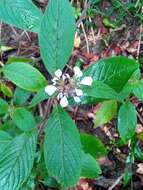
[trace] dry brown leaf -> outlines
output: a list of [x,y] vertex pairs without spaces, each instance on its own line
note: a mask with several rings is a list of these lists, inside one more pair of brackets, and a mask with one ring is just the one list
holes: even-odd
[[135,171],[139,174],[142,174],[143,176],[143,163],[141,163],[137,165],[138,167],[139,168]]

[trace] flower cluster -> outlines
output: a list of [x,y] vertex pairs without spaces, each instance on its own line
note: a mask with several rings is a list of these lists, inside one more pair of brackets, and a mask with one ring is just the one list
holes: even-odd
[[68,97],[73,97],[74,101],[78,103],[81,101],[81,97],[83,96],[83,92],[80,88],[81,85],[85,85],[90,86],[92,85],[93,79],[89,76],[83,77],[83,74],[79,67],[76,66],[73,68],[74,74],[73,78],[72,76],[71,78],[69,74],[63,74],[61,70],[59,68],[55,73],[55,75],[53,79],[52,80],[52,84],[49,85],[45,87],[45,92],[50,96],[51,96],[55,95],[60,103],[61,106],[63,107],[67,107],[69,103],[68,101]]

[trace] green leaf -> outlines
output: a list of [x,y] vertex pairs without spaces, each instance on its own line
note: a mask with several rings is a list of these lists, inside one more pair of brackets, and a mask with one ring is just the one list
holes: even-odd
[[2,83],[0,85],[0,90],[4,95],[8,97],[12,97],[13,95],[13,93],[10,87],[9,88],[6,84]]
[[9,106],[6,101],[4,101],[1,97],[0,100],[0,115],[3,115],[7,113],[8,111]]
[[140,145],[136,145],[135,148],[134,152],[135,151],[134,153],[136,157],[137,158],[141,161],[143,161],[143,152],[139,146]]
[[118,92],[120,92],[124,86],[130,78],[134,72],[134,71],[138,69],[139,66],[135,60],[126,57],[120,56],[114,56],[116,57],[111,57],[103,59],[99,61],[95,64],[93,64],[88,68],[85,70],[84,75],[87,76],[92,76],[94,80],[99,81],[101,81],[105,83]]
[[6,64],[10,64],[14,62],[20,62],[29,63],[33,62],[33,59],[31,58],[17,57],[11,56],[13,57],[9,57],[7,62],[6,63]]
[[55,179],[48,176],[48,177],[44,179],[44,183],[46,186],[58,189],[60,189],[60,187],[56,180]]
[[29,111],[24,108],[19,108],[15,109],[12,115],[13,122],[14,122],[17,127],[23,131],[30,131],[35,128],[36,124],[35,120],[33,116]]
[[42,20],[39,38],[41,54],[45,65],[50,74],[53,75],[56,70],[59,69],[63,69],[69,58],[72,50],[74,40],[75,30],[75,22],[73,12],[73,10],[69,2],[69,0],[49,0],[48,6],[44,14],[44,16]]
[[128,97],[132,92],[133,88],[133,85],[129,83],[128,82],[118,94],[118,100],[122,102],[122,101]]
[[138,80],[140,81],[136,81],[133,87],[133,93],[138,99],[143,101],[143,80]]
[[30,106],[30,108],[35,106],[40,103],[40,102],[45,100],[49,98],[48,94],[46,92],[45,94],[45,89],[43,89],[39,91],[34,97],[31,102],[29,108]]
[[99,165],[95,159],[94,157],[93,157],[89,154],[87,154],[83,153],[82,156],[82,168],[81,177],[85,177],[87,178],[94,179],[98,177],[101,173],[101,170]]
[[130,80],[135,81],[140,79],[141,77],[141,72],[139,67],[136,71],[135,69],[135,71],[132,75],[130,79]]
[[85,105],[83,104],[88,105],[86,104],[90,105],[97,104],[97,103],[105,101],[107,99],[96,98],[87,96],[83,96],[81,103],[81,104]]
[[129,154],[126,159],[125,171],[124,172],[123,179],[123,183],[124,187],[128,185],[128,184],[131,180],[133,175],[133,171],[134,159],[134,155],[133,154]]
[[123,178],[123,183],[124,187],[128,185],[132,178],[132,174],[133,176],[132,172],[129,172],[128,169],[125,169],[124,175]]
[[82,149],[83,149],[85,153],[88,153],[92,155],[95,159],[101,157],[105,156],[107,153],[107,151],[103,143],[95,136],[94,136],[87,134],[81,134],[80,138],[81,140],[82,145]]
[[19,87],[26,90],[34,92],[38,91],[47,85],[47,82],[44,76],[36,69],[30,65],[25,63],[20,62],[16,62],[14,63],[5,65],[3,68],[3,72],[6,78],[13,82],[15,84]]
[[12,138],[9,134],[3,131],[0,131],[0,152],[2,152],[10,142],[11,142]]
[[83,90],[85,96],[94,97],[94,98],[109,99],[115,99],[117,98],[117,94],[114,89],[113,89],[109,86],[100,81],[94,81],[92,85],[93,86],[82,86],[82,90]]
[[10,117],[9,120],[5,121],[4,123],[0,125],[0,130],[3,131],[7,132],[7,133],[11,135],[9,136],[15,137],[20,134],[21,134],[21,130],[18,129],[15,125],[11,119]]
[[126,142],[130,139],[132,138],[135,133],[135,131],[137,123],[137,114],[135,108],[131,102],[126,102],[128,103],[125,103],[120,107],[118,115],[118,130],[123,141]]
[[30,173],[33,166],[34,159],[35,155],[36,147],[36,137],[35,133],[33,134],[25,134],[25,133],[13,139],[0,155],[0,189],[5,190],[14,190],[19,189],[26,180]]
[[39,32],[39,28],[42,17],[42,13],[41,12],[32,2],[32,0],[1,0],[0,3],[0,20],[6,23],[17,27],[22,29],[34,32]]
[[79,179],[81,171],[81,150],[80,137],[77,129],[74,123],[67,113],[60,107],[56,106],[53,111],[50,117],[47,125],[45,138],[44,145],[44,149],[45,161],[48,172],[48,174],[52,177],[54,177],[61,186],[61,187],[66,188],[71,187],[75,185]]
[[105,102],[101,103],[101,107],[96,111],[95,115],[94,126],[96,127],[104,124],[108,122],[112,119],[113,119],[116,114],[117,110],[117,102],[113,100],[108,100],[110,101],[103,101]]
[[25,103],[29,98],[31,94],[31,92],[24,90],[18,87],[17,87],[14,94],[14,101],[13,99],[14,103],[14,104],[19,105],[21,105]]
[[109,18],[104,18],[102,21],[105,26],[105,27],[114,29],[117,28],[116,24],[111,20],[107,19]]

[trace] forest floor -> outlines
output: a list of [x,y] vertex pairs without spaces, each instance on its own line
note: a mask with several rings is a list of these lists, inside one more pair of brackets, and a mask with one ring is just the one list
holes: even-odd
[[[143,4],[137,1],[134,2],[129,0],[115,1],[109,1],[103,0],[99,1],[73,0],[72,3],[75,8],[75,14],[77,18],[77,30],[73,52],[69,62],[69,66],[79,61],[85,69],[91,64],[95,64],[99,59],[115,55],[123,55],[135,58],[140,61],[141,69],[142,71],[143,57],[143,25],[142,27],[143,19]],[[78,125],[80,130],[99,137],[109,150],[108,155],[105,157],[98,160],[102,168],[102,174],[100,178],[95,180],[81,179],[75,190],[133,190],[143,190],[143,163],[137,160],[132,168],[134,174],[130,184],[124,188],[123,185],[122,180],[125,167],[125,161],[129,150],[128,146],[116,147],[116,143],[119,138],[116,127],[116,118],[107,124],[94,129],[93,116],[96,117],[96,110],[100,107],[100,103],[94,106],[76,108],[70,113]],[[0,37],[3,44],[12,48],[11,50],[4,52],[1,58],[5,63],[9,56],[16,56],[32,58],[40,60],[41,62],[37,35],[33,33],[29,33],[1,23]],[[137,109],[138,113],[138,130],[143,131],[143,103],[139,101],[134,97],[130,97]],[[34,2],[43,10],[44,10],[47,4],[47,0],[35,0]],[[42,73],[49,77],[47,72],[42,64],[37,65]],[[39,187],[37,190],[44,189]],[[141,147],[143,149],[142,144]]]

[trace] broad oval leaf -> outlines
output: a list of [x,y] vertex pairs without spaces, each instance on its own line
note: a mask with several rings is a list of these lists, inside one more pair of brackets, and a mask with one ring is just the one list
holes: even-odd
[[60,107],[56,106],[53,111],[49,119],[46,129],[46,133],[45,137],[44,146],[45,161],[48,172],[48,174],[52,177],[54,177],[63,188],[67,188],[75,185],[79,179],[81,171],[81,150],[80,137],[77,129],[74,123],[67,113]]
[[83,153],[82,156],[82,169],[81,176],[84,177],[92,179],[94,179],[98,177],[99,177],[100,173],[101,175],[101,170],[99,165],[95,159],[94,157],[93,157],[89,154],[87,154]]
[[0,189],[5,190],[14,190],[19,189],[26,180],[30,173],[33,166],[33,164],[36,148],[36,137],[35,133],[31,134],[25,134],[25,133],[13,139],[4,150],[0,155]]
[[41,27],[39,36],[40,48],[42,57],[45,65],[50,74],[53,75],[54,73],[57,69],[61,69],[62,70],[67,62],[70,56],[73,45],[74,40],[75,28],[75,22],[72,8],[69,2],[69,0],[49,0],[48,6],[45,12],[41,23]]
[[107,151],[104,145],[100,140],[100,139],[95,136],[88,134],[84,134],[84,133],[80,135],[81,140],[82,148],[85,153],[88,153],[92,155],[95,159],[105,156],[107,153]]
[[97,98],[106,99],[116,99],[118,94],[117,95],[116,91],[106,84],[101,81],[94,81],[92,85],[93,86],[82,86],[82,90],[83,90],[85,96]]
[[99,108],[95,113],[94,127],[96,127],[104,124],[108,122],[112,119],[113,119],[117,112],[117,102],[114,100],[107,100],[109,101],[104,101]]
[[88,76],[92,76],[94,80],[99,81],[101,81],[105,83],[118,92],[122,91],[121,90],[130,78],[134,72],[134,71],[138,69],[139,66],[135,60],[126,57],[120,56],[114,56],[116,57],[111,57],[103,59],[99,61],[95,64],[93,64],[88,68],[85,70],[84,75]]
[[125,103],[120,107],[118,115],[118,130],[123,141],[126,142],[132,138],[135,133],[135,131],[137,123],[137,114],[134,106],[131,102],[127,102]]
[[1,20],[6,23],[17,27],[22,29],[34,32],[39,32],[39,28],[42,17],[42,13],[32,2],[32,0],[1,0],[0,3],[0,20]]
[[43,88],[47,85],[47,82],[44,76],[35,68],[28,64],[20,62],[16,62],[14,63],[8,64],[3,67],[3,72],[5,77],[11,81],[19,87],[26,90],[34,92],[38,91]]
[[18,128],[23,131],[30,131],[36,127],[36,123],[34,118],[32,114],[27,110],[24,108],[19,108],[15,109],[12,115],[12,117],[13,121]]

